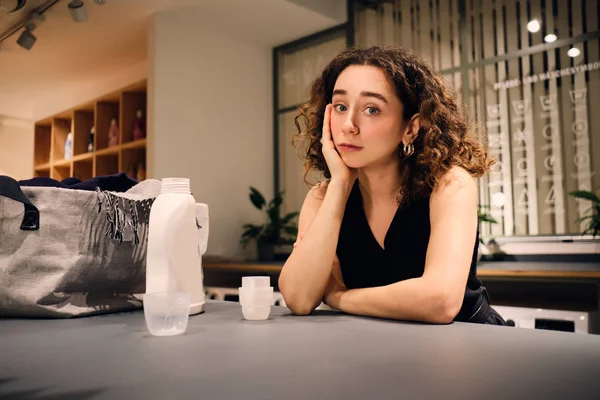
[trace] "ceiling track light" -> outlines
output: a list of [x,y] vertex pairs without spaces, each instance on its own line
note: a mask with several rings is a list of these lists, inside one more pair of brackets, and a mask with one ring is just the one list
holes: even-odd
[[25,29],[31,31],[33,31],[45,21],[45,16],[36,12],[33,12],[29,20],[24,24]]
[[31,32],[34,30],[45,21],[45,17],[43,15],[36,12],[33,12],[30,18],[24,25],[24,31],[22,32],[17,40],[17,44],[23,48],[27,50],[31,50],[37,39],[35,35]]
[[[42,22],[44,18],[43,15],[46,11],[58,3],[61,0],[46,0],[37,7],[32,9],[31,12],[27,13],[16,22],[3,32],[0,32],[0,44],[12,36],[20,32],[24,28],[30,32]],[[18,2],[18,5],[25,5],[28,1],[18,0],[0,0],[0,10],[8,4],[14,4]],[[24,39],[28,37],[28,34],[24,35]],[[29,38],[30,42],[31,38]]]
[[85,4],[82,0],[73,0],[69,2],[68,7],[72,18],[74,22],[79,23],[87,21],[88,17],[87,16],[87,10]]
[[26,29],[21,33],[21,34],[17,40],[17,44],[23,48],[27,50],[31,50],[37,39],[30,30]]

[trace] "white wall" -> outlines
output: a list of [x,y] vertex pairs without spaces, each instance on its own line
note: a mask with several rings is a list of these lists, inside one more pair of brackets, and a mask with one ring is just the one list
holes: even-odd
[[347,21],[347,0],[287,0],[290,2],[296,4],[325,16],[334,20],[339,24],[343,23]]
[[0,175],[6,175],[18,180],[29,179],[33,177],[33,124],[26,121],[0,116]]
[[[64,82],[60,90],[56,90],[37,94],[33,111],[33,119],[36,121],[61,112],[123,88],[136,82],[146,79],[147,75],[147,61],[144,60],[125,64],[116,69],[99,69],[93,72],[89,71],[84,79],[75,79],[69,82]],[[140,43],[141,47],[146,43]]]
[[255,186],[270,199],[273,189],[272,94],[271,47],[249,44],[204,30],[198,22],[201,18],[192,8],[184,10],[162,12],[155,15],[150,29],[148,66],[149,78],[148,114],[150,119],[148,126],[149,143],[148,154],[149,175],[154,178],[174,176],[190,177],[196,201],[209,204],[210,214],[210,236],[207,253],[212,255],[239,256],[243,254],[239,241],[243,223],[262,221],[262,214],[253,208],[248,198],[248,186]]

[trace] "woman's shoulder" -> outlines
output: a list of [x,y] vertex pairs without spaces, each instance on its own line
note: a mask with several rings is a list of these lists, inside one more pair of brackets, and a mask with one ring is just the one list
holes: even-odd
[[476,205],[478,201],[478,187],[476,179],[466,170],[459,166],[453,166],[443,175],[439,179],[430,197],[430,207],[439,206],[445,208],[451,204],[462,203],[470,204],[472,203]]
[[300,214],[301,221],[305,215],[310,215],[311,220],[321,205],[325,197],[329,180],[317,183],[310,188],[304,200]]
[[442,196],[451,193],[464,190],[468,191],[477,190],[477,181],[467,170],[459,166],[452,166],[449,170],[440,177],[430,197]]

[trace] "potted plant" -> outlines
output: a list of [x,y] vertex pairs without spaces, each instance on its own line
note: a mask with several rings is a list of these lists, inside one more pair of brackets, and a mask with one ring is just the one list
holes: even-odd
[[[481,231],[481,224],[486,222],[492,224],[498,224],[497,220],[491,216],[488,212],[484,211],[491,207],[488,205],[483,205],[479,204],[478,207],[477,213],[479,230]],[[489,251],[483,240],[483,239],[480,235],[479,241],[480,241],[477,260],[479,261],[484,253],[489,255]]]
[[[498,223],[496,219],[492,217],[489,213],[485,212],[484,209],[488,209],[491,207],[488,205],[483,205],[479,204],[477,213],[478,219],[478,224],[480,227],[483,222],[487,222],[491,224],[496,224]],[[484,244],[483,240],[480,236],[480,241],[483,245]]]
[[583,233],[581,234],[585,235],[591,232],[594,238],[600,233],[600,197],[594,193],[590,191],[579,190],[577,191],[570,192],[570,196],[580,199],[588,200],[592,202],[592,206],[585,212],[592,210],[592,214],[578,218],[576,222],[582,222],[587,221],[587,226]]
[[256,240],[258,251],[258,255],[259,261],[273,261],[275,253],[275,247],[279,245],[293,244],[296,239],[298,231],[295,219],[299,213],[297,212],[291,212],[282,217],[280,211],[283,200],[283,192],[278,193],[272,200],[267,203],[263,195],[255,187],[250,187],[249,197],[252,204],[259,210],[264,210],[267,215],[267,222],[261,225],[249,224],[242,225],[244,230],[241,236],[241,243],[245,248],[251,240]]

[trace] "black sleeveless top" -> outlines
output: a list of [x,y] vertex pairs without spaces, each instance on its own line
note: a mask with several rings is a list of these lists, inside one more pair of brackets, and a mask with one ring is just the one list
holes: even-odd
[[[365,214],[360,189],[356,180],[347,202],[337,245],[337,253],[344,282],[348,289],[384,286],[408,279],[421,277],[424,272],[426,255],[430,233],[430,220],[429,197],[413,201],[408,208],[397,210],[384,240],[384,250],[379,244],[372,233]],[[484,288],[476,273],[479,232],[474,243],[474,249],[462,307],[455,321],[467,321],[476,312],[483,302]]]

